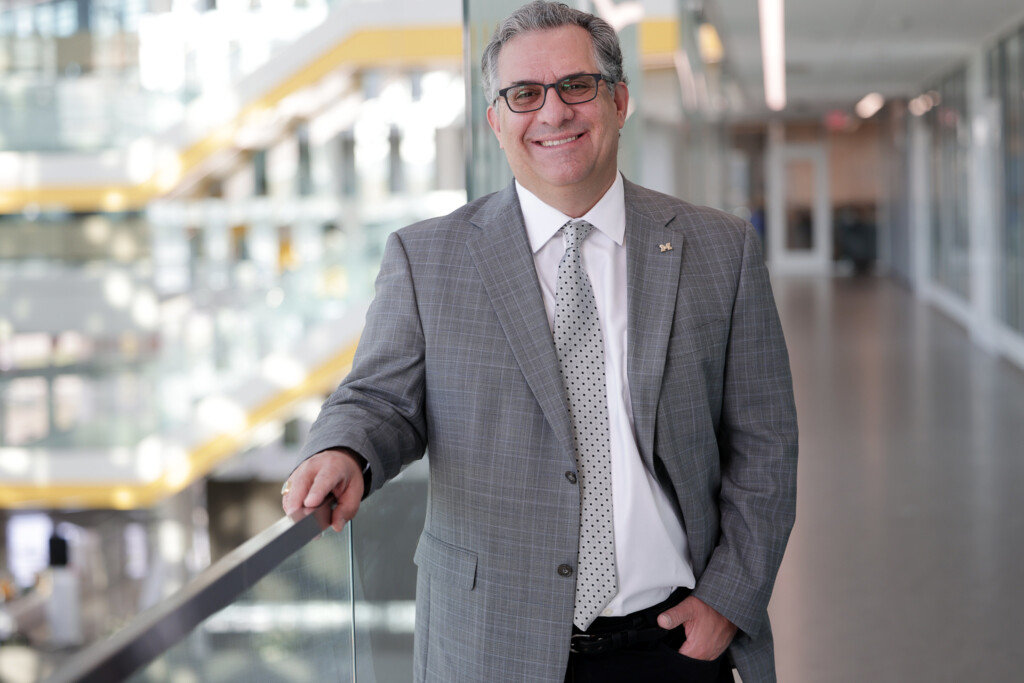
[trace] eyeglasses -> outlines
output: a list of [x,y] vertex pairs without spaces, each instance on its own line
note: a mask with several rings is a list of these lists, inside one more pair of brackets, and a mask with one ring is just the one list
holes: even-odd
[[516,113],[525,113],[539,110],[545,105],[548,88],[554,88],[562,102],[568,105],[580,104],[594,100],[597,96],[601,81],[613,82],[601,74],[577,74],[549,84],[531,83],[522,83],[498,90],[498,96],[504,98],[510,110]]

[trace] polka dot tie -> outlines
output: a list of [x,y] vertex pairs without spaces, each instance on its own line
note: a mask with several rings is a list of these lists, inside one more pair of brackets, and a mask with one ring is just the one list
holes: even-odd
[[573,220],[562,227],[567,248],[558,269],[554,322],[555,346],[568,399],[573,432],[581,500],[579,551],[574,615],[574,625],[585,631],[617,593],[617,585],[612,505],[610,440],[603,338],[592,288],[582,263],[580,245],[594,227],[585,221]]

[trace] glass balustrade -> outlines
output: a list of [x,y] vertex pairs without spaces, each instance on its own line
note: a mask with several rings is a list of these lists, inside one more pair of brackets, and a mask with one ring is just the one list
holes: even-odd
[[80,652],[49,678],[52,682],[126,680],[138,683],[149,681],[260,681],[357,680],[361,683],[411,681],[416,571],[412,558],[426,509],[426,461],[409,466],[385,488],[364,502],[356,519],[339,534],[327,528],[331,503],[296,521],[284,518],[219,561],[167,599],[138,616],[111,637]]
[[358,515],[352,523],[355,648],[359,683],[411,683],[413,674],[413,638],[414,634],[416,569],[412,559],[423,526],[427,501],[427,464],[425,460],[413,464],[362,503]]
[[215,682],[253,681],[302,682],[314,680],[346,681],[354,679],[353,618],[350,584],[348,532],[336,533],[329,531],[288,558],[229,605],[202,622],[183,640],[127,680],[133,683],[179,680]]
[[135,683],[154,681],[262,681],[357,680],[361,683],[399,683],[412,680],[412,651],[415,616],[416,569],[411,559],[424,521],[427,497],[427,466],[423,460],[407,468],[384,488],[363,503],[356,519],[338,534],[327,528],[331,504],[327,503],[308,516],[294,522],[286,517],[232,552],[159,604],[141,614],[112,636],[83,650],[48,679],[53,682],[126,680]]
[[76,655],[48,679],[54,683],[122,680],[135,681],[267,681],[354,680],[355,669],[351,558],[351,539],[347,528],[338,534],[327,528],[331,509],[330,501],[308,515],[294,521],[286,517],[238,548],[164,601],[136,617],[119,632]]

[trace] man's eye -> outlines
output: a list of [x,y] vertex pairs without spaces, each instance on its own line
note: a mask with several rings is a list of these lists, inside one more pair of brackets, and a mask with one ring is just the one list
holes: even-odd
[[563,81],[561,88],[564,91],[569,92],[581,90],[590,87],[590,84],[586,81],[578,79],[573,79],[575,80]]
[[519,88],[512,91],[512,96],[515,101],[524,101],[532,99],[538,96],[538,92],[537,88]]

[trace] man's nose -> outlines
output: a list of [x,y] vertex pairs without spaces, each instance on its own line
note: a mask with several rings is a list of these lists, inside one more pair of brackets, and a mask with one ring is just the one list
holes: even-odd
[[547,92],[545,102],[541,109],[537,111],[537,116],[540,121],[545,124],[557,127],[563,122],[572,118],[574,114],[573,107],[564,103],[558,95],[554,88],[549,88]]

